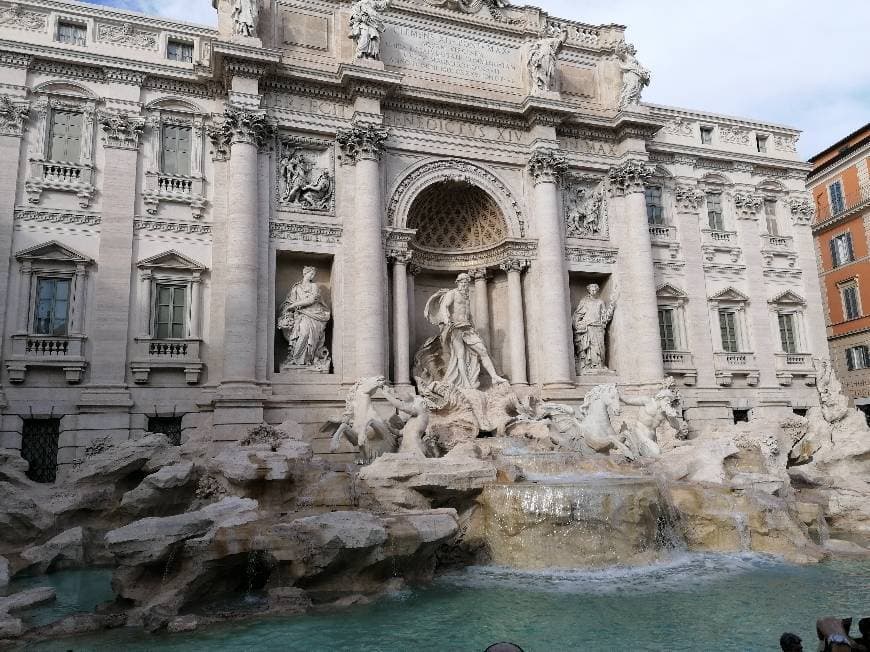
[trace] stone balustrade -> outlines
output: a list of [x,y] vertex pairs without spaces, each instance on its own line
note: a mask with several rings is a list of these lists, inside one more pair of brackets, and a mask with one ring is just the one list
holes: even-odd
[[199,378],[204,366],[200,354],[201,340],[195,340],[155,339],[137,338],[134,345],[131,367],[134,383],[139,384],[148,384],[153,369],[170,370],[182,370],[185,375],[185,379],[188,384],[195,384],[199,382]]
[[32,204],[40,204],[42,193],[47,190],[75,193],[79,200],[80,208],[88,208],[96,189],[93,184],[93,166],[67,162],[46,161],[31,159],[30,164],[30,173],[25,185],[28,201]]
[[702,229],[702,244],[725,246],[736,246],[737,242],[737,233],[732,231],[724,231],[708,229]]
[[150,172],[146,174],[145,187],[142,196],[147,212],[152,215],[157,214],[160,202],[168,202],[185,204],[191,207],[192,218],[198,219],[202,217],[206,202],[204,194],[204,183],[202,177],[196,176],[171,175]]
[[68,383],[73,384],[80,382],[87,364],[84,349],[85,338],[81,336],[61,336],[15,335],[12,339],[12,353],[7,363],[10,382],[17,384],[24,383],[29,368],[59,368],[63,370]]
[[794,251],[793,239],[791,236],[769,235],[763,235],[765,247],[770,249],[786,251]]
[[759,369],[755,354],[750,352],[716,352],[714,356],[714,365],[717,381],[720,386],[730,386],[734,376],[745,377],[747,385],[753,386],[758,384],[759,378]]
[[684,384],[688,386],[694,385],[697,380],[697,368],[692,353],[684,351],[663,351],[663,366],[666,374],[676,376],[682,376]]
[[676,241],[676,228],[672,226],[662,225],[650,225],[649,230],[652,241],[666,242],[670,243]]

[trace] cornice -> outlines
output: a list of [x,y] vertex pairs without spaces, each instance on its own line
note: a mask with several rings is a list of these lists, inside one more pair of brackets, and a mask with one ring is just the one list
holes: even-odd
[[782,168],[788,171],[799,172],[804,176],[811,166],[807,163],[732,152],[718,149],[712,149],[694,146],[655,141],[649,143],[648,149],[651,154],[656,153],[693,156],[699,159],[719,160],[724,162],[739,163],[744,163],[756,166],[774,168]]
[[807,186],[809,187],[818,183],[823,179],[837,172],[840,172],[854,165],[859,161],[870,155],[870,141],[863,146],[849,153],[847,157],[833,161],[828,165],[811,174],[807,179]]
[[642,105],[648,108],[654,117],[664,117],[668,118],[677,117],[689,118],[693,120],[714,122],[718,124],[743,127],[754,130],[769,131],[778,131],[788,135],[799,136],[802,132],[796,128],[775,123],[762,122],[753,119],[699,111],[677,107],[645,103]]

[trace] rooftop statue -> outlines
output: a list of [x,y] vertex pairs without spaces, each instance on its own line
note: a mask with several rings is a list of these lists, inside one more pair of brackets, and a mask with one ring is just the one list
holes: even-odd
[[493,384],[509,382],[496,372],[494,365],[482,339],[475,329],[471,314],[470,289],[471,280],[468,274],[462,273],[457,277],[455,289],[444,289],[439,291],[428,300],[424,313],[427,320],[439,328],[439,334],[427,340],[415,357],[416,376],[420,377],[426,385],[436,381],[441,381],[452,386],[475,389],[479,387],[481,366],[489,375]]
[[257,31],[259,16],[259,0],[233,0],[233,5],[232,16],[234,28],[234,33],[239,36],[250,37],[257,37]]
[[551,29],[548,37],[542,38],[533,44],[529,52],[528,66],[531,79],[532,91],[554,91],[557,57],[567,39],[567,30]]
[[651,78],[650,71],[643,66],[636,58],[636,49],[632,44],[620,43],[617,47],[616,52],[620,59],[620,65],[623,75],[623,83],[619,103],[619,109],[622,110],[639,104],[643,89],[650,84]]
[[380,36],[385,28],[383,13],[390,7],[390,0],[359,0],[353,4],[350,19],[350,30],[349,37],[353,39],[357,45],[355,59],[365,59],[380,60]]

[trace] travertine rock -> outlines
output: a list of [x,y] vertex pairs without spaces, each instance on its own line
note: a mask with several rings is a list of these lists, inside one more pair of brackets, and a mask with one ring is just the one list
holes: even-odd
[[4,557],[0,556],[0,591],[4,591],[8,586],[10,578],[10,569],[8,560]]
[[0,502],[0,543],[10,546],[25,545],[37,539],[50,528],[53,522],[53,517],[41,504],[40,500],[42,491],[38,488],[30,488],[17,486],[9,482],[0,482],[0,496],[4,496]]
[[56,600],[56,590],[50,587],[38,587],[19,592],[5,597],[0,597],[0,615],[33,607]]
[[188,498],[187,492],[173,490],[184,489],[192,482],[194,475],[194,465],[190,462],[184,462],[167,466],[148,476],[134,489],[124,494],[121,501],[121,508],[130,514],[137,515],[149,513],[163,509],[171,508]]
[[85,563],[85,537],[84,530],[80,527],[76,527],[60,534],[41,545],[28,548],[21,553],[21,558],[26,564],[25,569],[42,574],[55,570],[66,568],[82,568]]
[[266,445],[227,448],[218,453],[209,466],[210,471],[224,476],[230,482],[241,485],[257,482],[291,480],[304,471],[313,454],[310,445],[297,440],[287,439],[274,451]]
[[4,639],[14,639],[19,637],[23,633],[24,629],[22,620],[8,615],[0,614],[0,642]]
[[167,631],[170,633],[178,633],[195,631],[199,625],[199,620],[197,616],[193,615],[186,615],[173,618],[167,625]]
[[171,444],[165,435],[152,433],[140,438],[128,440],[112,446],[103,452],[85,459],[79,466],[74,468],[62,479],[69,483],[83,483],[87,482],[102,483],[111,483],[145,467],[151,459],[163,455],[172,450]]

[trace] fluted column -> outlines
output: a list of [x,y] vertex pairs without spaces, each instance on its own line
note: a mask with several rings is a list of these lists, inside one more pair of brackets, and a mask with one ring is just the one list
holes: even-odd
[[85,263],[79,263],[76,265],[75,280],[75,284],[73,292],[69,329],[70,335],[82,335],[84,332],[84,318],[87,271]]
[[25,335],[28,331],[29,321],[31,314],[30,297],[32,282],[32,264],[30,260],[25,260],[20,263],[19,283],[18,316],[17,332]]
[[230,147],[229,182],[232,197],[228,209],[226,229],[228,245],[226,253],[225,306],[222,385],[253,385],[256,380],[259,249],[259,230],[266,227],[258,217],[258,150],[273,132],[263,113],[229,109],[221,128],[224,138]]
[[351,230],[352,254],[350,258],[350,275],[354,280],[356,307],[354,321],[356,332],[356,376],[361,377],[385,375],[386,369],[385,345],[387,337],[386,292],[385,282],[386,274],[382,230],[383,224],[379,157],[388,134],[387,130],[373,125],[357,124],[347,129],[338,130],[337,140],[342,152],[342,162],[355,165],[355,192],[356,208]]
[[506,272],[508,281],[509,339],[510,378],[513,385],[523,385],[528,384],[527,375],[526,336],[524,314],[524,306],[521,273],[529,265],[528,261],[515,259],[504,263],[499,267]]
[[644,195],[646,182],[653,173],[652,167],[638,160],[629,160],[610,170],[608,180],[611,214],[619,229],[618,282],[619,294],[613,324],[617,364],[616,368],[623,382],[634,384],[650,384],[660,381],[664,374],[658,319],[653,257]]
[[201,335],[201,321],[202,281],[201,274],[196,272],[191,281],[191,293],[189,323],[189,337],[192,339],[200,339]]
[[407,268],[411,258],[411,253],[407,251],[393,252],[390,257],[393,263],[392,273],[393,289],[393,359],[394,363],[393,380],[396,385],[410,385],[410,338],[409,315],[408,274]]
[[474,298],[475,302],[474,323],[477,331],[482,338],[488,350],[490,350],[491,344],[491,322],[489,309],[488,290],[487,284],[489,275],[485,268],[471,270],[470,275],[474,281]]
[[570,386],[574,384],[574,362],[570,314],[570,296],[563,230],[563,222],[559,208],[558,180],[567,167],[564,155],[555,150],[538,150],[533,154],[529,164],[529,171],[534,182],[534,213],[538,243],[538,254],[535,263],[536,299],[539,340],[540,376],[545,386]]
[[140,282],[138,309],[139,311],[139,338],[150,338],[151,328],[151,313],[152,299],[151,294],[153,274],[150,269],[140,270],[139,278]]

